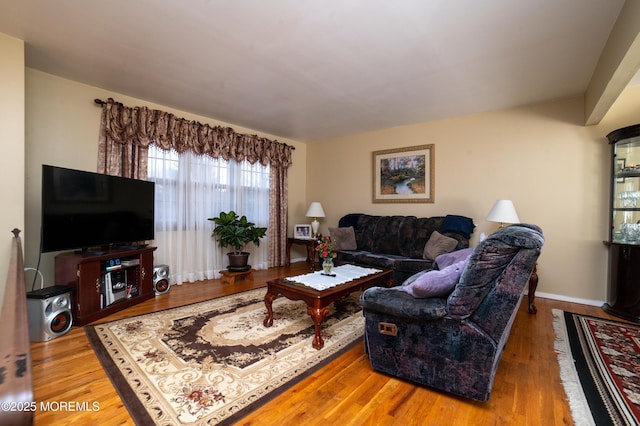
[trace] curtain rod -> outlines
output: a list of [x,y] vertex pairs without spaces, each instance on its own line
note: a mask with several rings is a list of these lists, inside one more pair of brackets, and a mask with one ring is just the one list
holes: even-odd
[[[107,102],[97,98],[95,100],[94,98],[94,103],[102,107],[106,105],[107,103]],[[296,146],[288,145],[288,146],[293,150],[297,149],[294,147]]]

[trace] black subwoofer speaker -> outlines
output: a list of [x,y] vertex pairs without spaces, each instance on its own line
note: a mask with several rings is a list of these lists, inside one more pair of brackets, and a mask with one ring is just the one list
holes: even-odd
[[167,293],[170,288],[169,275],[169,265],[158,265],[154,266],[153,273],[153,282],[154,290],[156,295],[161,294]]
[[27,293],[27,306],[29,326],[30,341],[48,341],[64,334],[70,330],[72,325],[71,300],[71,288],[63,286],[54,286],[32,291]]

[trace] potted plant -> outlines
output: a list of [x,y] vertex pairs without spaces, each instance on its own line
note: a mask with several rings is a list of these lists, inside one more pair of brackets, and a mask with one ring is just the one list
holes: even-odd
[[255,226],[255,223],[250,222],[244,215],[240,217],[233,211],[221,212],[218,217],[207,218],[214,222],[215,226],[212,232],[212,236],[217,239],[220,247],[222,248],[231,247],[234,251],[228,253],[229,261],[228,269],[231,271],[244,271],[249,269],[248,261],[249,253],[243,250],[248,243],[252,243],[258,248],[261,239],[266,235],[267,228]]

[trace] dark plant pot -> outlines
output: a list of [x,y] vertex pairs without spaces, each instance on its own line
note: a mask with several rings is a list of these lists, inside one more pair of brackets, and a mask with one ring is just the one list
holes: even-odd
[[228,269],[230,271],[238,272],[239,271],[244,271],[249,269],[252,267],[248,263],[248,258],[250,253],[246,252],[237,253],[229,252],[228,255],[229,262]]

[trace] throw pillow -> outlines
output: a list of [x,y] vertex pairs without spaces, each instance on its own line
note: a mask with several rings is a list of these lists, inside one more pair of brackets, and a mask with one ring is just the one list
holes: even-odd
[[466,259],[470,256],[473,251],[473,248],[464,248],[466,249],[457,250],[449,253],[445,253],[440,255],[435,258],[435,262],[437,266],[441,270],[453,264]]
[[427,269],[420,272],[414,274],[407,278],[402,284],[402,287],[411,285],[414,282],[420,277],[425,274],[430,272],[434,270],[431,269]]
[[453,251],[456,247],[458,243],[456,239],[442,235],[437,231],[433,231],[429,239],[425,245],[423,256],[424,259],[429,259],[433,260],[440,255],[446,253]]
[[453,264],[441,270],[431,270],[417,274],[418,276],[407,285],[403,284],[402,289],[409,294],[416,298],[446,297],[452,292],[457,284],[467,262],[467,259]]
[[334,241],[336,245],[336,249],[341,250],[356,250],[357,246],[355,236],[354,228],[352,226],[348,227],[329,228],[330,236],[332,241]]

